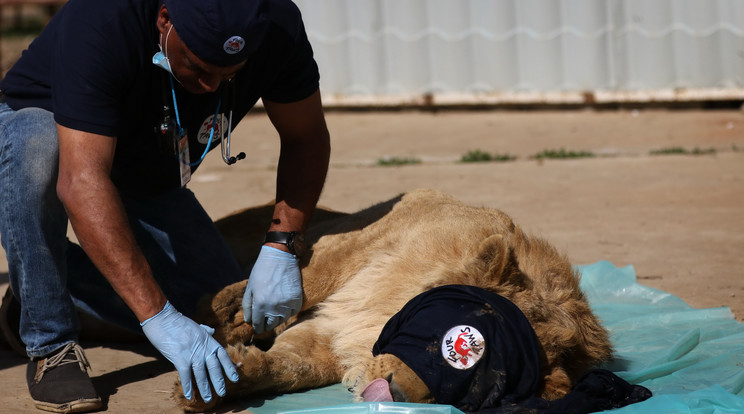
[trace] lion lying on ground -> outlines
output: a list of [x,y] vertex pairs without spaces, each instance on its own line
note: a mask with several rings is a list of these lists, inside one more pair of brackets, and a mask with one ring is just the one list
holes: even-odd
[[[260,394],[280,394],[343,382],[358,396],[368,383],[378,378],[387,379],[396,401],[434,402],[423,382],[395,356],[384,354],[373,357],[371,350],[386,322],[417,294],[441,285],[460,284],[477,286],[506,297],[520,308],[534,329],[541,346],[541,396],[550,400],[564,396],[577,378],[590,368],[612,357],[608,335],[591,311],[578,283],[578,277],[568,260],[546,241],[526,234],[502,211],[468,206],[444,194],[431,190],[417,190],[353,214],[347,214],[318,209],[305,235],[307,246],[301,257],[304,298],[302,311],[271,333],[255,337],[251,327],[243,322],[241,304],[245,281],[229,286],[200,304],[201,322],[216,328],[215,338],[226,347],[240,374],[237,384],[227,383],[227,399]],[[246,229],[265,229],[271,217],[271,206],[241,211],[216,223],[242,264],[249,270],[264,233],[246,234]],[[206,405],[198,398],[186,401],[177,383],[176,397],[181,408],[187,411],[205,411],[219,403],[219,396]]]

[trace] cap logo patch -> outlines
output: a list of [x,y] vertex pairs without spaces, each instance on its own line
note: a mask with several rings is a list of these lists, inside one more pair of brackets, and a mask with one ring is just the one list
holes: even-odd
[[459,325],[450,329],[444,336],[442,341],[441,350],[443,358],[454,368],[464,370],[471,368],[478,362],[484,353],[486,344],[482,335],[476,328],[465,325]]
[[239,53],[243,49],[245,45],[245,41],[242,37],[238,36],[232,36],[223,44],[223,48],[225,52],[232,55]]

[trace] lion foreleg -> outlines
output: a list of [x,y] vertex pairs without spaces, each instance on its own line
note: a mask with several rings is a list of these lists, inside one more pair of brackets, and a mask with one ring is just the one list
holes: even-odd
[[227,286],[214,295],[208,295],[202,298],[199,303],[195,320],[216,329],[213,336],[222,346],[241,343],[246,343],[250,341],[254,334],[252,326],[243,322],[242,300],[247,281],[245,280]]
[[[242,344],[231,345],[226,350],[237,368],[240,377],[236,384],[227,381],[227,392],[226,399],[235,399],[260,394],[276,394],[299,391],[304,389],[315,388],[339,382],[343,371],[337,362],[337,358],[331,353],[330,337],[317,333],[311,323],[306,323],[291,328],[279,335],[271,349],[265,352],[254,346],[246,346]],[[203,411],[217,405],[220,398],[216,398],[208,404],[204,404],[200,399],[186,400],[180,392],[180,384],[176,389],[176,398],[179,405],[186,411]]]

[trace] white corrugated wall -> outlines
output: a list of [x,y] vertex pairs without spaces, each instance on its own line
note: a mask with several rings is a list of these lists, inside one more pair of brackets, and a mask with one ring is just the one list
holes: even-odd
[[321,72],[321,85],[325,102],[332,104],[392,104],[424,102],[445,103],[550,102],[669,100],[728,99],[744,98],[744,0],[295,0],[302,12]]

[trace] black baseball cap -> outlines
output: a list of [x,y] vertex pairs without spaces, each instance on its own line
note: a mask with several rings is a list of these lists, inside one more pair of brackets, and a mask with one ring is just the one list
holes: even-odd
[[185,45],[198,57],[208,63],[220,66],[231,66],[248,59],[259,47],[268,29],[270,0],[163,0],[174,28]]

